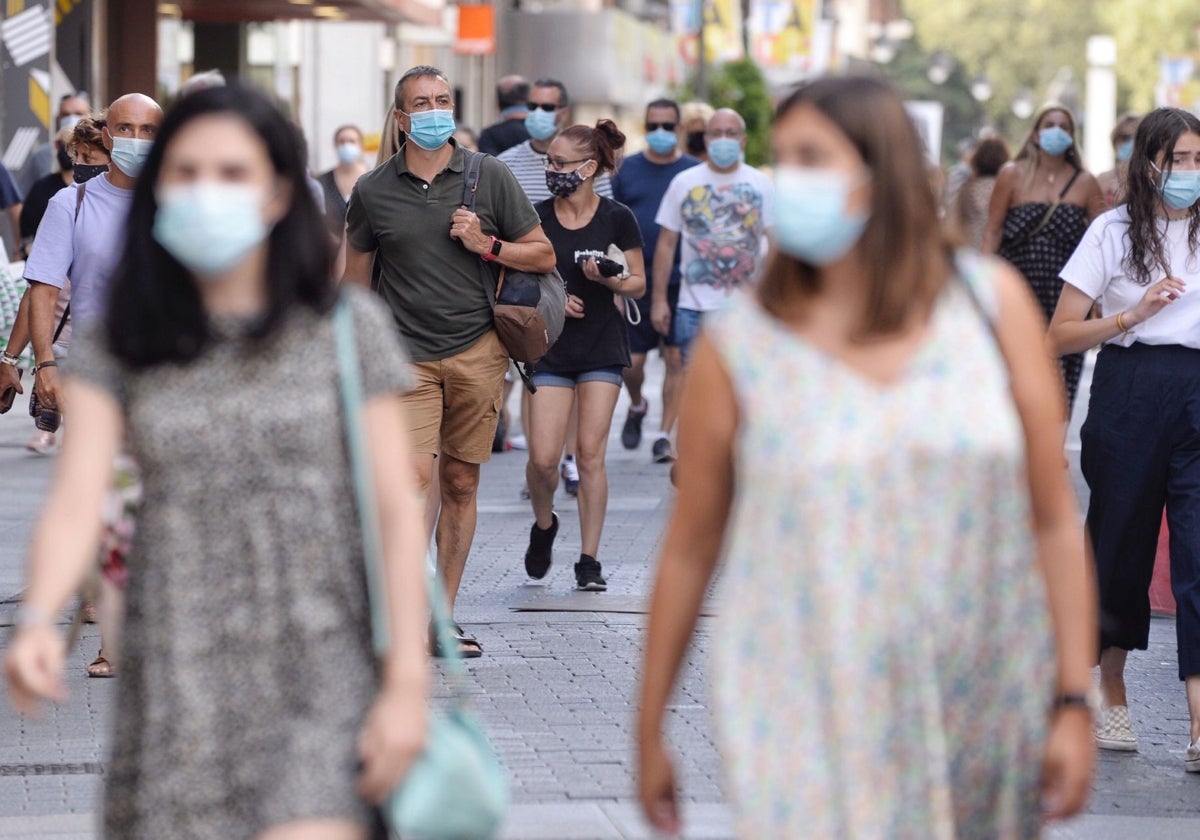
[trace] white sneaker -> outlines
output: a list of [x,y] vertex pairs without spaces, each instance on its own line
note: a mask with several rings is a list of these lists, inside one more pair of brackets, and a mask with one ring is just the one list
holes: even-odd
[[513,435],[508,438],[508,445],[511,450],[527,450],[528,446],[526,438],[523,434],[519,435]]
[[1191,773],[1200,773],[1200,738],[1194,743],[1188,745],[1185,755],[1185,771]]
[[1096,723],[1095,734],[1097,746],[1102,749],[1118,751],[1138,751],[1137,737],[1132,728],[1131,719],[1127,706],[1112,706],[1101,712]]
[[30,441],[26,445],[27,450],[42,455],[47,455],[53,453],[57,448],[57,441],[55,433],[46,431],[38,430]]

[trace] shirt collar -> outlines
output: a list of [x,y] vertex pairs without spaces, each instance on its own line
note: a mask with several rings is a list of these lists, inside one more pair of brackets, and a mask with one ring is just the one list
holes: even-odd
[[[463,172],[465,168],[465,155],[463,150],[454,139],[450,138],[448,142],[454,147],[454,151],[444,171],[448,170],[457,173]],[[405,152],[406,141],[400,147],[398,151],[394,156],[397,175],[403,175],[409,173]]]

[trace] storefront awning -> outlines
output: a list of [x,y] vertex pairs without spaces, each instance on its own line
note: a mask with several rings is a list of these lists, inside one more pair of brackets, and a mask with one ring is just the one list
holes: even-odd
[[345,20],[403,22],[434,26],[441,24],[444,0],[175,0],[160,3],[159,10],[162,14],[199,22],[214,23],[260,22],[296,19],[340,21]]

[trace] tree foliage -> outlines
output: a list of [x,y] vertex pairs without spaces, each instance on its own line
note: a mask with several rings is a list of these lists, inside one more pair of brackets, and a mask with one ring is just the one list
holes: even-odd
[[[745,120],[747,129],[746,160],[750,165],[757,166],[767,163],[769,156],[769,134],[772,115],[772,104],[765,79],[758,65],[750,60],[740,60],[709,68],[707,101],[715,108],[730,108],[738,112]],[[694,75],[675,94],[680,102],[696,99],[696,79]]]

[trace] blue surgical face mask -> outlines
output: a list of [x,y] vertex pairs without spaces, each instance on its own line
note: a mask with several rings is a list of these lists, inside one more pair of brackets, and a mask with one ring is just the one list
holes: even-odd
[[847,206],[850,192],[867,177],[857,177],[835,170],[778,165],[774,171],[775,236],[778,247],[786,254],[817,267],[824,267],[842,258],[860,239],[869,219],[868,211],[850,211]]
[[537,108],[528,112],[524,122],[527,130],[531,138],[538,141],[543,141],[549,139],[557,132],[557,111],[550,112]]
[[269,229],[263,217],[264,197],[260,189],[252,186],[208,181],[162,188],[158,192],[158,207],[152,231],[155,240],[200,280],[214,279],[237,266],[268,235]]
[[1151,165],[1160,175],[1160,184],[1159,191],[1165,204],[1173,210],[1184,210],[1195,204],[1200,198],[1200,170],[1172,170],[1164,179],[1161,169],[1152,163]]
[[658,128],[646,135],[647,144],[654,153],[662,155],[671,153],[676,148],[678,141],[676,133],[662,128]]
[[1133,140],[1126,140],[1117,145],[1115,152],[1117,163],[1124,163],[1129,160],[1132,154],[1134,144]]
[[1040,131],[1038,137],[1039,146],[1047,155],[1056,156],[1061,155],[1074,145],[1074,140],[1069,132],[1058,126],[1051,126]]
[[737,139],[726,137],[722,137],[708,142],[708,152],[710,160],[720,169],[730,168],[740,161],[742,152],[741,145]]
[[344,165],[350,165],[360,160],[362,156],[362,150],[358,143],[350,142],[339,144],[336,148],[336,152],[339,162]]
[[430,151],[436,151],[446,144],[456,129],[453,111],[449,109],[443,110],[434,109],[406,114],[410,119],[410,129],[406,135],[421,148]]
[[131,178],[137,178],[140,174],[154,142],[148,139],[139,139],[120,137],[113,137],[113,146],[110,156],[111,162],[123,173]]

